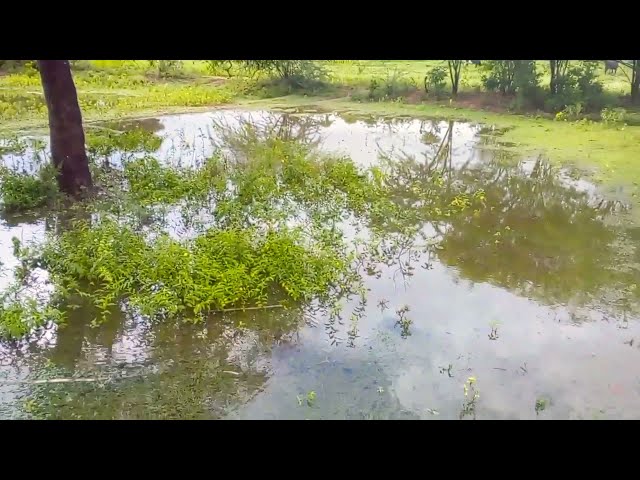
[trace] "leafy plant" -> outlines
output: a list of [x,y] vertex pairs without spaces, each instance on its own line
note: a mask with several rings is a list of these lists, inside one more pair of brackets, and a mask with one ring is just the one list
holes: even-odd
[[534,106],[541,106],[543,99],[543,92],[539,85],[539,79],[540,75],[536,68],[536,62],[532,60],[491,60],[483,63],[482,67],[487,72],[483,77],[483,84],[487,90],[500,92],[504,95],[515,95],[513,106],[517,109]]
[[555,115],[555,120],[560,121],[574,121],[580,119],[582,115],[583,109],[583,103],[578,103],[573,105],[568,105],[560,112]]
[[150,60],[148,64],[152,67],[157,67],[157,71],[159,76],[164,76],[173,75],[180,71],[182,67],[183,63],[181,60]]
[[429,71],[425,77],[424,82],[425,93],[430,94],[434,94],[438,98],[445,92],[446,86],[446,79],[448,74],[447,70],[443,67],[438,66],[433,68]]
[[261,74],[269,77],[271,81],[262,88],[270,88],[279,87],[284,88],[285,92],[300,90],[316,91],[324,87],[327,77],[327,73],[323,66],[316,62],[308,60],[244,60],[239,62],[243,68],[252,75]]
[[3,210],[7,212],[15,212],[33,209],[50,204],[55,200],[59,193],[56,178],[57,173],[54,167],[49,164],[45,164],[34,174],[9,168],[5,166],[0,166],[0,205]]
[[476,417],[476,410],[477,402],[480,397],[479,392],[477,388],[477,382],[475,377],[469,377],[463,386],[465,399],[463,405],[463,407],[460,413],[460,420],[466,416],[473,416],[474,420]]
[[570,66],[565,67],[564,74],[555,79],[554,88],[554,93],[545,103],[546,108],[552,111],[561,111],[566,107],[570,105],[582,104],[585,111],[600,110],[604,103],[603,88],[601,83],[597,79],[597,62],[589,61],[576,62]]
[[102,130],[94,131],[87,135],[87,153],[93,157],[106,158],[116,152],[143,152],[150,153],[155,151],[160,148],[162,142],[162,138],[147,130],[140,128],[136,128],[122,132],[110,130]]
[[411,335],[410,328],[413,322],[411,319],[406,316],[410,308],[406,305],[396,311],[397,316],[398,314],[398,319],[395,324],[401,326],[401,335],[404,339]]
[[542,398],[537,398],[535,404],[535,409],[536,415],[538,415],[546,409],[549,403],[548,399]]

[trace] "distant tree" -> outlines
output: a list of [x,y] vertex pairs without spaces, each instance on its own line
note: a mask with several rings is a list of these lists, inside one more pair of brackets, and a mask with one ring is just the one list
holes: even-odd
[[514,94],[520,91],[526,90],[532,87],[537,87],[538,83],[538,76],[536,69],[535,60],[491,60],[483,63],[483,67],[487,74],[483,79],[484,87],[491,91],[497,91],[503,94]]
[[550,60],[550,84],[549,86],[551,94],[554,95],[559,93],[562,86],[562,82],[566,76],[570,60]]
[[326,77],[327,73],[323,67],[315,61],[307,60],[243,60],[238,62],[240,66],[252,75],[260,73],[270,76],[294,88],[304,88],[319,85]]
[[448,60],[449,75],[451,80],[452,96],[457,96],[459,88],[459,84],[461,76],[463,64],[467,64],[465,60]]
[[85,136],[82,123],[82,117],[76,90],[68,60],[38,60],[37,63],[41,78],[46,103],[48,110],[52,160],[58,171],[58,183],[61,191],[72,196],[76,196],[93,185],[85,145]]

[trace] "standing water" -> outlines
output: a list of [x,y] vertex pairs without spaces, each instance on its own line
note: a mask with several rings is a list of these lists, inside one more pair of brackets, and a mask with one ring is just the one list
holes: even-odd
[[[484,191],[487,207],[440,223],[423,221],[418,230],[435,243],[429,252],[408,248],[374,275],[365,276],[366,304],[354,298],[343,304],[342,322],[292,309],[273,308],[219,313],[204,323],[154,322],[116,308],[105,322],[93,327],[86,308],[70,309],[64,327],[52,328],[35,340],[0,346],[0,418],[126,419],[137,418],[294,419],[554,419],[637,418],[640,414],[640,332],[637,322],[638,229],[625,226],[625,206],[600,197],[596,188],[571,172],[553,168],[541,158],[522,158],[500,143],[499,133],[473,124],[404,119],[348,121],[340,116],[223,110],[214,113],[168,116],[132,124],[104,124],[98,128],[115,132],[133,128],[149,129],[162,139],[152,153],[166,164],[198,166],[217,150],[238,158],[243,154],[241,133],[257,125],[270,135],[348,157],[363,167],[394,161],[406,179],[439,174],[446,186],[466,185]],[[9,272],[19,264],[12,254],[12,239],[40,239],[55,227],[46,216],[0,220],[0,261]],[[129,159],[150,154],[134,148],[127,151],[108,149],[95,156],[116,169]],[[4,164],[28,166],[41,145],[4,155]],[[409,213],[419,205],[422,192],[400,188],[397,197]],[[178,238],[189,233],[178,212],[171,213],[171,233]],[[0,278],[3,289],[10,275]]]

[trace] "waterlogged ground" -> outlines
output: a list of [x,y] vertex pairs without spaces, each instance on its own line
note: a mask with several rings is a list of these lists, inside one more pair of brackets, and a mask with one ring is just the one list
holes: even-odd
[[[115,309],[105,324],[91,328],[86,308],[71,311],[65,328],[52,328],[36,341],[4,346],[0,358],[0,418],[66,418],[371,419],[599,419],[640,417],[640,334],[636,285],[639,281],[638,229],[630,228],[624,204],[599,197],[597,189],[573,172],[555,170],[539,158],[521,158],[501,151],[499,132],[488,127],[459,123],[410,120],[346,120],[334,115],[255,112],[224,110],[208,114],[180,115],[123,124],[102,125],[106,132],[144,127],[163,139],[154,156],[172,164],[198,165],[218,148],[240,156],[238,132],[253,124],[280,138],[316,145],[322,150],[347,155],[361,165],[373,165],[385,159],[398,163],[406,181],[439,172],[447,185],[466,184],[485,191],[486,208],[442,222],[422,221],[421,230],[435,245],[426,253],[410,246],[376,275],[365,277],[366,303],[356,296],[344,305],[341,323],[306,310],[277,308],[220,313],[202,325],[156,322]],[[16,267],[11,238],[36,239],[57,226],[47,217],[3,218],[0,224],[0,259],[6,267]],[[409,189],[398,179],[397,199],[409,211],[420,204],[419,181]],[[142,157],[148,153],[106,150],[99,157],[116,169],[125,158]],[[169,215],[170,231],[178,237],[190,234],[177,211]],[[29,167],[33,152],[4,155],[4,163]]]

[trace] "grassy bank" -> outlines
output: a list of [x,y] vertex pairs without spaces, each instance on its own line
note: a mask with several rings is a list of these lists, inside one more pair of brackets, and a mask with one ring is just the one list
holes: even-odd
[[341,112],[344,116],[404,116],[445,119],[487,124],[505,130],[501,137],[505,148],[526,155],[545,154],[550,160],[592,171],[592,179],[612,187],[623,186],[632,187],[633,191],[637,190],[636,184],[640,183],[640,126],[614,127],[594,122],[560,122],[544,118],[482,111],[446,105],[428,104],[412,105],[389,102],[359,103],[345,99],[323,99],[308,97],[289,96],[285,98],[266,100],[246,100],[239,103],[247,108],[304,109]]
[[[411,116],[466,120],[508,128],[503,139],[524,154],[546,153],[550,159],[588,169],[595,167],[594,178],[611,187],[628,186],[633,196],[640,178],[640,126],[604,125],[599,122],[575,122],[555,121],[547,115],[520,115],[505,111],[498,105],[489,106],[467,101],[480,91],[481,70],[473,66],[466,66],[461,84],[461,96],[458,101],[421,99],[412,103],[408,100],[377,102],[353,101],[354,96],[376,78],[403,77],[419,85],[428,70],[444,65],[439,61],[374,61],[328,62],[324,64],[331,76],[330,87],[320,96],[287,95],[275,98],[263,98],[267,94],[252,87],[256,81],[240,77],[233,69],[211,70],[205,61],[184,61],[179,70],[162,72],[145,61],[82,61],[74,64],[74,75],[85,120],[88,125],[95,121],[209,109],[213,107],[237,105],[247,108],[276,108],[315,107],[324,111],[336,111],[353,115],[374,115]],[[35,70],[25,69],[0,75],[0,129],[5,131],[28,130],[46,127],[47,117],[38,74]],[[626,78],[620,71],[615,75],[606,75],[601,70],[599,79],[608,93],[619,95],[628,89]],[[548,82],[548,73],[543,62],[539,62],[543,83]]]
[[[234,89],[235,83],[199,72],[187,71],[171,76],[159,76],[144,66],[144,62],[122,62],[115,66],[108,62],[96,62],[96,64],[82,65],[74,70],[74,78],[78,90],[79,100],[85,122],[166,113],[219,105],[228,102],[241,93]],[[28,68],[13,72],[7,72],[0,76],[0,130],[11,131],[47,127],[47,113],[38,72]]]

